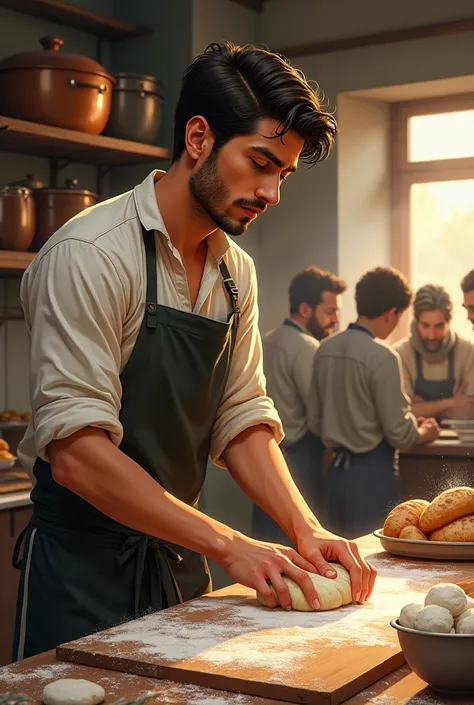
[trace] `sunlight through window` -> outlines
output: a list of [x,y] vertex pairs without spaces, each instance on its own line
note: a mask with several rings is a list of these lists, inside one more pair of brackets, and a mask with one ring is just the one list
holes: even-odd
[[447,112],[436,114],[422,115],[411,117],[408,122],[408,161],[415,162],[465,158],[474,156],[474,110],[463,110],[465,111]]

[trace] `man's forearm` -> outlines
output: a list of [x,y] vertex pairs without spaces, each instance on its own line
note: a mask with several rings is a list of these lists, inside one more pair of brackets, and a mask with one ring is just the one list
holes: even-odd
[[54,480],[74,492],[100,511],[116,521],[138,531],[182,546],[210,557],[219,562],[227,553],[238,532],[194,509],[167,492],[140,466],[114,446],[104,431],[92,428],[86,428],[63,440],[55,440],[48,447]]
[[453,398],[446,399],[442,399],[434,401],[427,401],[414,399],[412,402],[412,413],[417,417],[426,417],[424,418],[433,417],[438,418],[443,416],[448,413],[452,406]]
[[259,506],[276,521],[294,542],[307,526],[317,527],[319,524],[293,481],[284,457],[270,430],[263,424],[248,429],[237,436],[227,447],[223,455],[230,473],[242,490]]

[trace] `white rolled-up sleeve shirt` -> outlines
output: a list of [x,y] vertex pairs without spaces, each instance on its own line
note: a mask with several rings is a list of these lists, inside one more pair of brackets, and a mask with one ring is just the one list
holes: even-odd
[[227,319],[231,305],[218,267],[223,258],[238,287],[241,318],[228,377],[212,432],[211,459],[224,468],[222,456],[229,442],[248,427],[261,424],[269,425],[278,443],[283,437],[281,422],[272,402],[266,394],[262,362],[262,347],[258,324],[257,285],[253,259],[219,230],[208,237],[208,252],[196,304],[191,306],[185,267],[166,230],[155,195],[154,181],[163,176],[163,172],[154,171],[135,189],[83,212],[67,223],[51,238],[26,271],[21,284],[21,300],[30,343],[30,384],[32,419],[18,452],[22,464],[31,473],[36,457],[47,459],[47,447],[52,440],[68,437],[86,426],[103,428],[118,447],[123,437],[120,415],[122,392],[120,376],[128,361],[138,336],[145,308],[146,282],[145,259],[141,226],[154,231],[157,255],[158,303],[222,321]]

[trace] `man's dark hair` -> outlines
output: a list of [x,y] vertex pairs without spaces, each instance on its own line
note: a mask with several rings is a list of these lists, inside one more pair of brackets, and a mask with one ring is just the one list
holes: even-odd
[[293,314],[297,313],[301,304],[306,303],[310,305],[313,309],[321,303],[323,294],[326,291],[341,295],[347,288],[347,283],[330,272],[321,269],[315,266],[310,266],[295,276],[292,280],[289,287],[290,313]]
[[473,290],[474,290],[474,269],[473,269],[462,279],[461,284],[461,288],[463,293],[467,293]]
[[373,319],[377,318],[389,310],[394,309],[398,312],[405,311],[410,305],[413,294],[404,275],[392,267],[377,267],[364,275],[357,284],[355,296],[358,315]]
[[215,137],[214,150],[218,150],[234,137],[255,132],[258,121],[263,118],[272,118],[280,122],[276,137],[281,137],[291,129],[296,132],[305,140],[300,159],[304,162],[313,164],[323,160],[328,156],[333,145],[337,129],[336,119],[322,109],[317,91],[310,86],[303,75],[282,57],[272,52],[249,45],[241,47],[228,42],[210,44],[204,53],[196,57],[184,73],[179,100],[175,111],[174,132],[173,163],[180,158],[185,148],[185,130],[187,122],[196,115],[201,115],[206,119]]

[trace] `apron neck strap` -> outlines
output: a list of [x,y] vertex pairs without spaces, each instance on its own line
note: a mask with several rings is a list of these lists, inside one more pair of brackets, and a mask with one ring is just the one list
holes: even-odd
[[240,317],[240,312],[238,296],[238,289],[232,277],[224,260],[222,260],[219,266],[225,288],[229,297],[232,307],[233,325],[234,329],[239,327]]

